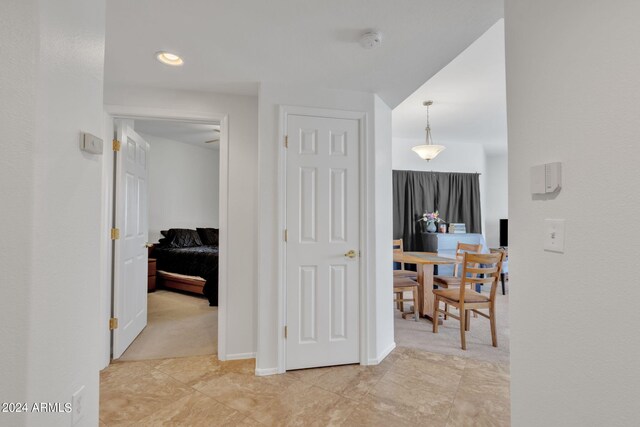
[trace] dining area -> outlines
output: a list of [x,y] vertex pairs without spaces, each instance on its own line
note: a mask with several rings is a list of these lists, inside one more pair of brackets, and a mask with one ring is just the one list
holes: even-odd
[[[423,251],[405,251],[403,239],[394,239],[393,244],[393,259],[394,263],[393,278],[394,306],[398,313],[396,330],[401,342],[405,331],[411,332],[410,343],[416,342],[416,331],[430,331],[432,336],[423,338],[423,343],[430,349],[429,342],[447,341],[447,353],[458,354],[468,349],[467,337],[473,328],[473,353],[477,353],[476,343],[482,345],[481,352],[486,354],[485,359],[495,359],[487,347],[499,348],[500,335],[505,333],[504,321],[506,304],[500,308],[498,301],[507,303],[507,296],[499,291],[505,277],[503,271],[508,255],[506,249],[500,248],[489,250],[480,243],[457,242],[454,253]],[[455,329],[459,330],[456,352],[451,348]],[[504,348],[495,354],[497,359],[504,359]],[[504,343],[508,361],[508,337]],[[497,319],[503,314],[500,330]],[[440,339],[439,331],[448,335]]]

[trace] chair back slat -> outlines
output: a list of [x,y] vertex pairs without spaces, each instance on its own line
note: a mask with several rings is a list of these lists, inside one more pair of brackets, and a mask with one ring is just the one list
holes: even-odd
[[488,268],[484,267],[467,267],[466,271],[467,275],[472,274],[489,274],[494,273],[497,271],[497,267],[492,267]]
[[495,293],[499,279],[504,257],[504,253],[492,253],[488,254],[468,253],[463,254],[461,282],[460,288],[460,301],[464,301],[464,295],[468,285],[479,284],[491,284],[490,296],[490,300],[494,302]]
[[[461,263],[465,253],[480,253],[482,249],[482,244],[470,244],[458,242],[456,249],[456,257]],[[458,277],[459,270],[461,264],[455,264],[454,269],[453,276]]]
[[476,284],[490,284],[495,280],[491,277],[468,277],[464,280],[467,285]]

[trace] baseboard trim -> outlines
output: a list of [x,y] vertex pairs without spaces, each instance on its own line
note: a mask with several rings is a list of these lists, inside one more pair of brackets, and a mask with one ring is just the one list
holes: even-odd
[[377,358],[373,358],[368,360],[368,365],[376,365],[383,361],[396,347],[396,343],[394,341],[390,346],[381,353]]
[[251,352],[249,353],[243,353],[229,354],[227,355],[225,360],[237,360],[250,359],[254,359],[256,358],[256,354],[255,352]]
[[256,368],[255,371],[255,375],[258,376],[265,376],[274,375],[278,374],[278,369],[276,368],[261,368],[263,369]]

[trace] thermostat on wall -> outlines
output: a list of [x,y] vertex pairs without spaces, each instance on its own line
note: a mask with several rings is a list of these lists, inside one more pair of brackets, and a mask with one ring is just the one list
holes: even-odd
[[539,194],[552,193],[560,190],[561,186],[561,162],[555,162],[553,163],[548,163],[543,165],[533,166],[531,169],[531,177],[530,186],[532,194]]
[[87,133],[83,133],[81,140],[81,150],[94,154],[103,154],[103,140],[91,134]]

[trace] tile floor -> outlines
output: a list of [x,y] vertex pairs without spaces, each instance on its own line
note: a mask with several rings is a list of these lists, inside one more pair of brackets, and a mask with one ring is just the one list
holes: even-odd
[[355,365],[295,371],[282,375],[254,377],[254,360],[220,362],[213,356],[199,356],[147,361],[115,362],[101,373],[100,426],[134,425],[139,426],[292,426],[417,426],[508,426],[510,410],[508,365],[432,353],[422,350],[400,347],[393,351],[380,365],[368,367]]

